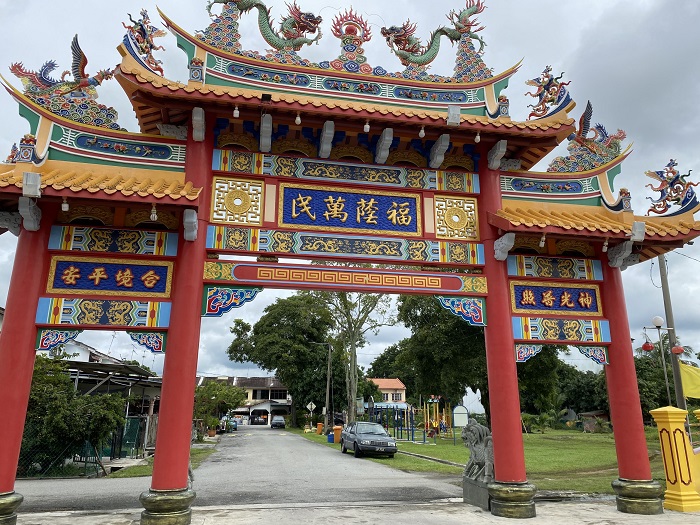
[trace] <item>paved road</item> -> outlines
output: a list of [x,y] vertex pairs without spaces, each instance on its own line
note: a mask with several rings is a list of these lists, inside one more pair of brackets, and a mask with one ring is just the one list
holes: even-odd
[[[313,443],[297,435],[267,427],[243,426],[236,432],[222,436],[216,453],[210,456],[195,472],[194,490],[198,493],[194,506],[294,504],[333,503],[365,503],[372,501],[436,502],[454,498],[461,498],[462,490],[456,478],[402,472],[363,458],[358,459],[349,454],[342,455],[339,450]],[[137,496],[150,487],[150,478],[133,478],[117,479],[102,478],[90,480],[18,480],[15,490],[26,498],[19,512],[43,512],[59,510],[109,510],[141,507]]]

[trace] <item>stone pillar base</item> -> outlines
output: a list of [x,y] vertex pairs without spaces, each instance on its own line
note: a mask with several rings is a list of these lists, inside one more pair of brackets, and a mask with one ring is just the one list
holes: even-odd
[[612,482],[612,486],[616,494],[617,510],[621,512],[633,514],[648,515],[662,514],[663,512],[661,495],[662,491],[660,484],[652,480],[645,481],[629,480],[620,478]]
[[0,525],[15,525],[17,520],[16,510],[20,506],[24,499],[22,495],[13,491],[13,492],[0,493]]
[[174,490],[156,490],[152,489],[147,492],[142,493],[139,498],[141,503],[145,509],[141,515],[141,525],[190,525],[192,511],[190,507],[196,497],[196,493],[190,489]]
[[488,484],[488,492],[491,498],[490,504],[491,508],[491,513],[496,516],[520,519],[536,517],[536,512],[534,498],[536,490],[536,486],[527,482],[517,483],[493,482]]

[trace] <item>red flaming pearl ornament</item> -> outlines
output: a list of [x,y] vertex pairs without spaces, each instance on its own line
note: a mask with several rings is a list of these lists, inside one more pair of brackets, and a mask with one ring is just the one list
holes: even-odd
[[652,351],[654,348],[653,342],[647,341],[646,342],[642,344],[642,350],[647,351]]
[[672,353],[676,355],[679,355],[684,353],[684,349],[682,346],[678,345],[677,345],[671,348]]

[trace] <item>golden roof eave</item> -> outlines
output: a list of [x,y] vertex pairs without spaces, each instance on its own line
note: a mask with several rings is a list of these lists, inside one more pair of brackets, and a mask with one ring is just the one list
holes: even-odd
[[[194,105],[191,95],[195,95],[198,103],[202,100],[228,107],[241,102],[262,103],[260,89],[243,88],[191,83],[185,84],[167,79],[147,70],[129,55],[125,54],[114,75],[130,97],[138,118],[140,114],[139,103],[133,100],[133,95],[140,89],[157,97],[177,98]],[[361,116],[385,117],[389,119],[413,119],[418,123],[425,121],[436,124],[446,119],[447,111],[416,109],[382,103],[346,100],[320,95],[311,95],[289,91],[289,92],[270,92],[272,101],[281,104],[286,104],[290,109],[302,107],[313,109],[339,110]],[[574,119],[569,117],[565,112],[545,119],[520,122],[506,118],[492,119],[485,116],[461,115],[461,123],[496,132],[501,131],[509,134],[528,135],[535,131],[544,135],[567,136],[573,129]]]
[[657,217],[637,216],[630,212],[613,212],[604,208],[580,205],[555,204],[524,202],[504,199],[502,208],[495,213],[489,215],[488,222],[502,231],[536,235],[549,235],[570,237],[574,235],[590,240],[628,240],[632,233],[633,222],[643,222],[645,226],[645,239],[637,244],[637,252],[643,260],[668,252],[693,239],[700,236],[700,221],[695,221],[692,211],[677,216],[667,217]]
[[103,198],[131,200],[136,197],[151,202],[167,200],[172,203],[186,203],[190,206],[198,200],[202,188],[195,188],[191,182],[185,181],[183,173],[160,170],[151,170],[48,160],[40,166],[25,163],[9,164],[0,166],[0,188],[16,189],[20,194],[23,186],[23,173],[29,170],[41,174],[41,189],[48,194],[53,193],[63,197],[69,192],[77,197],[90,197],[94,195]]

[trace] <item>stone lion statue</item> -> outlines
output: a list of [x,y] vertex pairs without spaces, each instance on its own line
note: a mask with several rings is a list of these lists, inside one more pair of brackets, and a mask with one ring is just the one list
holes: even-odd
[[490,430],[486,427],[478,423],[471,418],[467,425],[462,429],[461,436],[465,446],[469,448],[470,452],[470,458],[464,469],[463,478],[490,483],[494,478],[494,469],[493,462],[494,458],[492,438]]

